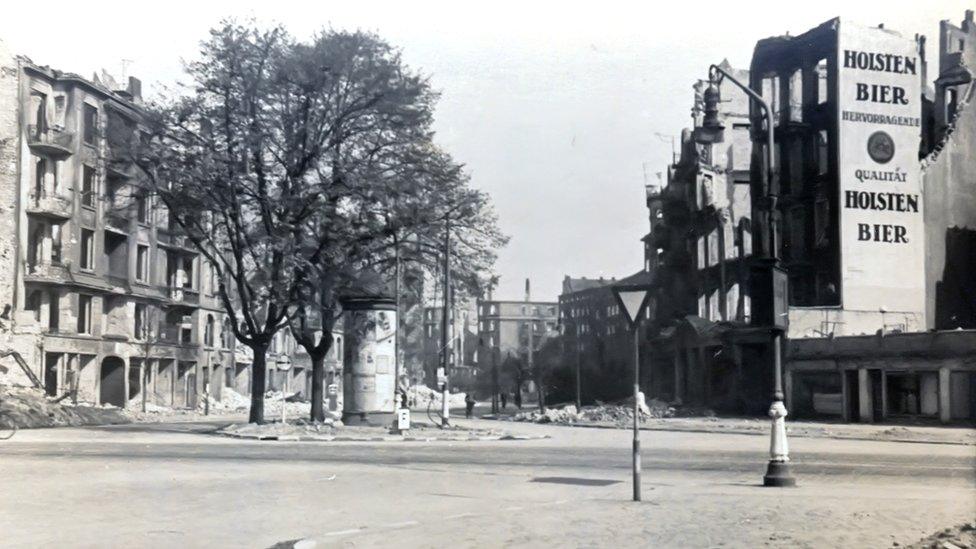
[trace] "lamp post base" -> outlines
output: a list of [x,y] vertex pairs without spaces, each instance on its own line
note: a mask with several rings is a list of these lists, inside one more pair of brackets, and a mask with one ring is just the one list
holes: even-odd
[[796,480],[792,473],[789,462],[779,461],[769,461],[767,471],[763,478],[763,485],[769,487],[792,487],[796,486]]

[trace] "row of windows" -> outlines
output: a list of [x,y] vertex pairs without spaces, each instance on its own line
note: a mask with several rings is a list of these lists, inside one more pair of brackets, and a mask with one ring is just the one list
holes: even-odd
[[[135,341],[160,340],[168,340],[181,343],[192,343],[192,319],[190,315],[174,316],[172,311],[168,312],[165,319],[156,317],[161,315],[160,310],[144,303],[135,303],[131,320],[131,335]],[[31,313],[39,324],[42,320],[43,303],[46,299],[47,311],[47,330],[51,333],[60,333],[62,317],[61,310],[62,296],[59,290],[35,290],[28,295],[25,309]],[[92,311],[93,295],[79,293],[71,294],[77,302],[77,314],[75,328],[77,334],[92,335],[93,317]],[[218,335],[215,316],[209,313],[204,329],[204,346],[213,347],[219,341],[221,348],[233,348],[233,339],[229,325],[225,322]],[[119,319],[113,317],[115,309],[125,309],[125,298],[106,296],[102,298],[103,310],[103,320],[107,323],[113,323]]]
[[[40,157],[35,157],[33,200],[38,201],[49,196],[58,197],[62,196],[62,188],[60,174],[60,163],[54,160]],[[88,209],[95,210],[99,190],[97,171],[93,166],[84,163],[82,167],[82,172],[79,196],[81,205]],[[131,201],[136,220],[141,224],[148,225],[151,220],[151,200],[145,191],[132,191]],[[112,212],[126,208],[122,201],[122,189],[128,185],[124,183],[111,183],[105,187],[105,195],[106,203]],[[169,229],[175,228],[169,223]]]
[[[50,252],[47,258],[53,265],[63,265],[63,224],[51,222],[37,222],[31,224],[27,261],[29,270],[33,271],[41,263],[44,256],[44,239],[50,239]],[[196,256],[187,254],[178,254],[174,252],[167,254],[167,281],[168,286],[189,289],[194,289]],[[105,232],[105,251],[109,258],[109,273],[116,276],[127,277],[128,245],[126,237]],[[94,272],[96,268],[95,257],[95,230],[82,228],[80,232],[79,251],[79,269],[88,272]],[[135,278],[137,282],[150,283],[150,248],[148,244],[136,243]],[[211,269],[211,293],[216,291],[216,270]]]

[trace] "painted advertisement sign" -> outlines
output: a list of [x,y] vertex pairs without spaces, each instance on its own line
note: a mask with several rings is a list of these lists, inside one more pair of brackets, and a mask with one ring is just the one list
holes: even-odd
[[876,311],[880,309],[924,315],[924,229],[918,154],[921,135],[922,61],[915,41],[884,29],[863,27],[842,22],[838,31],[838,140],[843,306],[849,310]]

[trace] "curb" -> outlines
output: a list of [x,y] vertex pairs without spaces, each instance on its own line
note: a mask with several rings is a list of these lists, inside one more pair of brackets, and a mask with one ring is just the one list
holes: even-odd
[[[976,446],[976,442],[936,440],[929,439],[874,438],[863,436],[847,436],[828,434],[824,435],[795,432],[788,432],[788,437],[807,438],[814,438],[876,442],[953,445],[962,446]],[[638,430],[643,431],[654,431],[727,434],[768,436],[768,429],[758,430],[730,429],[726,430],[698,428],[681,428],[661,426],[642,426]],[[481,417],[485,420],[540,425],[549,425],[563,427],[574,427],[596,429],[631,430],[630,426],[623,427],[601,424],[565,423],[552,422],[548,423],[539,423],[528,421],[512,421],[503,419]]]
[[363,436],[359,437],[342,435],[267,435],[228,433],[215,433],[216,435],[245,440],[289,442],[468,442],[491,441],[516,441],[549,439],[549,435],[484,435],[460,437],[450,437],[434,436],[428,437],[407,435],[373,436]]

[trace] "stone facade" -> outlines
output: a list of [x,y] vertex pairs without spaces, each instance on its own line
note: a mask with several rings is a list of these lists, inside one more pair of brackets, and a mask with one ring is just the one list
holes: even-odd
[[[107,74],[89,80],[12,56],[0,43],[0,280],[0,352],[16,351],[52,397],[71,392],[82,402],[123,406],[141,402],[144,383],[147,402],[176,407],[196,407],[205,391],[218,400],[225,386],[245,394],[250,391],[250,357],[233,339],[218,297],[215,272],[185,240],[161,203],[156,203],[137,170],[120,152],[139,134],[142,116],[141,83],[133,77],[123,88]],[[303,361],[289,333],[282,331],[276,338],[268,357],[270,388],[309,393],[309,361]],[[31,382],[10,354],[0,359],[0,373],[7,382],[22,384]],[[330,353],[333,373],[341,370],[340,354]]]

